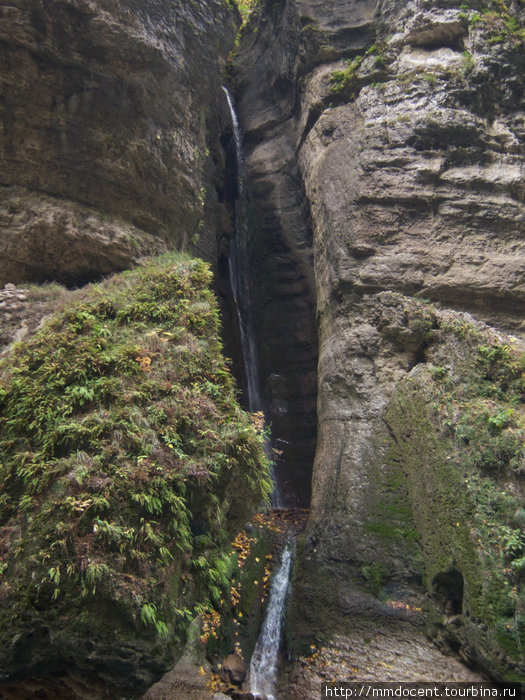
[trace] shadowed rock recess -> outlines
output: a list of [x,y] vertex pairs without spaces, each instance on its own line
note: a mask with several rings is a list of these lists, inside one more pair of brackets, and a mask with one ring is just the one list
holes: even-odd
[[[524,439],[525,433],[524,8],[519,0],[259,0],[235,41],[240,16],[231,0],[0,0],[0,353],[0,611],[0,695],[12,700],[139,697],[199,700],[233,688],[210,673],[212,663],[253,648],[272,556],[253,523],[237,534],[268,492],[268,465],[262,450],[262,420],[240,411],[218,337],[219,324],[206,264],[178,255],[148,259],[170,249],[191,250],[212,263],[223,308],[225,342],[236,369],[243,365],[227,266],[239,196],[230,112],[222,86],[228,79],[243,134],[247,182],[248,269],[261,394],[271,428],[284,503],[311,507],[306,531],[298,539],[277,697],[288,700],[317,699],[322,680],[525,680],[525,568]],[[74,291],[48,281],[76,287],[136,265],[136,269]],[[243,568],[250,595],[238,597]]]

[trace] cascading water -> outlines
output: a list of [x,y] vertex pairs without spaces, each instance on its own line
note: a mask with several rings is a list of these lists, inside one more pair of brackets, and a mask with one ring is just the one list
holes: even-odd
[[[257,347],[255,337],[249,273],[249,228],[246,171],[241,131],[232,98],[227,88],[223,87],[227,100],[231,116],[237,166],[238,197],[235,203],[235,231],[231,239],[229,259],[229,278],[239,325],[243,362],[246,376],[247,398],[248,407],[251,412],[264,411],[258,367]],[[282,501],[275,475],[272,471],[274,486],[272,501],[272,507],[282,507]],[[273,464],[270,445],[267,441],[265,449],[268,457]]]
[[280,564],[272,580],[269,599],[265,617],[251,660],[249,677],[250,685],[250,692],[255,696],[261,696],[269,700],[276,700],[274,695],[282,628],[287,595],[290,584],[290,576],[294,553],[294,541],[289,539],[283,552]]
[[232,99],[227,88],[223,87],[229,107],[231,115],[237,167],[238,197],[236,204],[235,229],[231,242],[229,260],[229,273],[235,308],[237,313],[241,340],[243,361],[246,375],[248,408],[251,412],[262,411],[262,405],[257,368],[257,356],[252,327],[251,297],[249,281],[247,272],[248,262],[248,240],[249,236],[246,185],[246,173],[241,132]]
[[[249,272],[249,227],[246,173],[241,131],[233,102],[228,90],[224,88],[231,115],[238,176],[238,197],[236,201],[235,230],[231,240],[229,260],[230,283],[239,324],[243,361],[246,375],[247,397],[250,412],[263,411],[263,405],[258,368],[257,348],[255,339],[253,313]],[[255,695],[261,695],[270,700],[274,700],[274,690],[286,597],[289,585],[294,546],[293,541],[289,541],[284,549],[281,561],[272,581],[269,600],[263,625],[251,660],[250,671],[250,690]],[[272,505],[279,508],[282,504],[275,474],[272,474],[274,482]],[[266,443],[267,455],[272,462],[270,445]]]

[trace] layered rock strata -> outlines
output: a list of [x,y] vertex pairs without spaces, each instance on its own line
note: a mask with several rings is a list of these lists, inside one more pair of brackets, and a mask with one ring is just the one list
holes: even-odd
[[[343,598],[365,584],[361,567],[382,566],[412,591],[432,591],[436,574],[416,501],[409,501],[417,519],[413,535],[423,546],[423,569],[409,546],[387,547],[368,517],[385,478],[392,437],[384,416],[395,388],[415,366],[431,362],[431,336],[437,328],[414,322],[412,294],[463,312],[519,335],[523,330],[524,257],[523,224],[523,15],[517,4],[428,2],[289,3],[265,3],[245,35],[236,65],[241,120],[247,134],[249,178],[261,204],[260,217],[277,212],[271,228],[281,228],[306,260],[312,232],[319,331],[319,437],[314,469],[311,518],[305,554],[306,573],[296,591],[300,614],[294,618],[324,629],[324,634],[340,624]],[[435,635],[498,677],[517,677],[524,672],[516,667],[516,648],[482,627],[491,624],[476,607],[477,593],[470,589],[464,611],[472,618],[459,634],[453,627]],[[522,499],[519,474],[509,475],[503,456],[500,488]],[[294,225],[283,224],[291,209],[282,203],[294,201]],[[420,456],[420,472],[438,468]],[[450,569],[455,572],[454,544],[449,544]],[[447,603],[430,602],[438,616]],[[466,347],[476,367],[478,350]],[[321,614],[308,615],[323,600]],[[459,575],[468,579],[466,562]]]
[[217,211],[213,163],[219,156],[215,96],[220,86],[224,62],[234,36],[234,24],[228,4],[215,0],[198,3],[174,3],[96,0],[69,0],[47,3],[40,0],[14,1],[0,6],[0,238],[0,283],[57,279],[73,286],[129,266],[146,254],[158,253],[169,247],[197,246],[206,257],[214,260]]

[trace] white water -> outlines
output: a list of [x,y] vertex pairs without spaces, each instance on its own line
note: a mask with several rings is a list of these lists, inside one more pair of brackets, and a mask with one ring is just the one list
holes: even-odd
[[239,323],[243,360],[245,369],[247,385],[247,399],[250,412],[262,411],[262,400],[259,385],[256,348],[252,326],[251,299],[248,272],[248,244],[249,234],[246,189],[246,172],[241,132],[232,99],[226,87],[223,87],[228,103],[232,119],[233,133],[237,165],[237,175],[239,196],[236,202],[236,210],[235,231],[231,242],[229,260],[229,276]]
[[[246,169],[241,132],[233,101],[227,88],[223,86],[231,116],[237,165],[238,195],[236,202],[235,231],[231,239],[229,261],[229,277],[240,330],[241,347],[246,378],[247,398],[248,407],[251,413],[264,411],[258,367],[258,360],[254,329],[249,271],[249,231]],[[272,465],[272,476],[274,484],[272,499],[272,507],[283,507],[282,500],[275,476],[270,443],[266,441],[265,452]]]
[[294,551],[293,540],[290,540],[285,547],[279,567],[272,580],[269,600],[264,621],[250,662],[250,692],[255,696],[259,695],[269,700],[277,700],[274,695],[282,628],[287,595],[290,583],[290,575]]

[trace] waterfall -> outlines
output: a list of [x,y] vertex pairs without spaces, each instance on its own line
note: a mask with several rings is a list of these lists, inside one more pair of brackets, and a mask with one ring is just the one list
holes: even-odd
[[223,87],[228,103],[231,115],[237,167],[238,195],[236,202],[235,229],[231,242],[229,260],[229,273],[234,302],[238,318],[241,340],[241,346],[247,386],[247,398],[249,410],[253,412],[262,411],[262,401],[257,366],[257,355],[253,329],[253,318],[248,270],[248,245],[249,241],[248,206],[246,187],[246,171],[241,132],[237,116],[232,99],[227,88]]
[[[248,407],[251,413],[263,411],[263,404],[258,366],[257,348],[254,329],[253,309],[249,273],[249,217],[246,169],[241,131],[232,98],[227,88],[223,86],[231,116],[237,168],[238,197],[235,203],[235,229],[230,244],[230,250],[228,262],[230,283],[240,331],[241,348],[246,380]],[[272,476],[274,484],[272,499],[272,507],[282,507],[282,502],[275,476],[271,448],[267,440],[265,447],[266,454],[272,464]]]
[[289,539],[283,552],[280,564],[272,580],[269,599],[265,617],[250,663],[250,692],[255,696],[262,696],[269,700],[275,700],[274,689],[277,670],[282,628],[287,595],[290,583],[290,575],[294,551],[294,541]]

